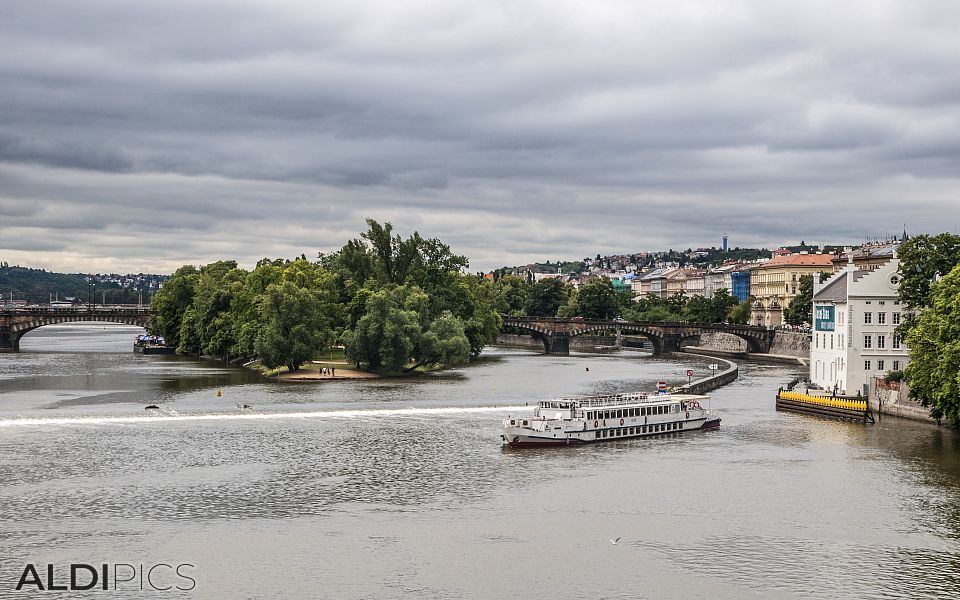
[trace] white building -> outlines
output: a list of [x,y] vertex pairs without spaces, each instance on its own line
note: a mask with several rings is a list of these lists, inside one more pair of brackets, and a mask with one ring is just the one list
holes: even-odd
[[909,359],[909,350],[896,335],[895,330],[900,323],[902,308],[897,298],[899,261],[895,258],[871,270],[859,270],[851,263],[822,283],[814,282],[813,315],[813,336],[811,341],[810,378],[812,382],[826,389],[837,389],[838,393],[866,395],[870,379],[883,376],[887,371],[903,369]]

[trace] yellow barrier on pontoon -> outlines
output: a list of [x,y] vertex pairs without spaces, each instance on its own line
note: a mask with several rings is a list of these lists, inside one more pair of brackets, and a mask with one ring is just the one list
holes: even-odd
[[850,410],[863,411],[867,411],[867,404],[866,400],[860,400],[840,398],[825,396],[818,396],[789,391],[782,391],[778,393],[780,399],[787,400],[821,406],[826,406]]

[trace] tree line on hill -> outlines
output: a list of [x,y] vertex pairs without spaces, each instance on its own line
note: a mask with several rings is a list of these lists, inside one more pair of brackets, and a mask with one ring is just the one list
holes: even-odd
[[600,277],[582,284],[577,289],[557,278],[547,278],[532,284],[517,276],[505,275],[496,280],[496,287],[507,307],[506,312],[512,316],[582,317],[592,319],[608,319],[621,318],[630,321],[712,323],[730,323],[745,324],[749,321],[750,302],[741,303],[725,289],[717,290],[711,297],[688,296],[682,292],[663,298],[654,296],[636,297],[630,289],[617,290],[609,279]]
[[[93,300],[90,296],[94,289],[88,280],[88,275],[77,273],[60,273],[37,269],[10,265],[4,262],[0,267],[0,305],[11,300],[25,300],[31,304],[47,303],[51,298],[63,301],[73,297],[77,303],[84,303]],[[136,304],[140,298],[140,291],[130,287],[124,288],[116,282],[99,280],[95,282],[96,297],[95,301],[120,304]],[[151,275],[153,279],[159,280],[163,276]],[[145,292],[144,302],[150,301]]]

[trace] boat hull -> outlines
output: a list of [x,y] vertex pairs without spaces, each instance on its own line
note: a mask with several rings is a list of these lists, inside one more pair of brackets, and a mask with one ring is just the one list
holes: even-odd
[[[718,416],[680,422],[682,427],[671,429],[645,432],[639,427],[630,427],[610,428],[603,430],[568,431],[560,433],[548,432],[538,435],[522,428],[506,428],[501,437],[505,446],[512,448],[547,447],[564,446],[650,437],[688,432],[719,429],[721,420]],[[616,433],[631,430],[641,432],[618,435]],[[602,436],[600,431],[605,431],[607,435]]]

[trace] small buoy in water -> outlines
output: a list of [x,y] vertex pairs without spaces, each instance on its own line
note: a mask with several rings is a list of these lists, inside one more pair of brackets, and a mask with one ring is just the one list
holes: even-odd
[[158,410],[159,408],[159,406],[155,405],[149,405],[145,407],[145,410]]
[[216,395],[217,397],[221,397],[222,396],[221,392],[222,391],[218,389]]
[[586,366],[585,371],[589,372],[590,370],[588,366],[587,368]]

